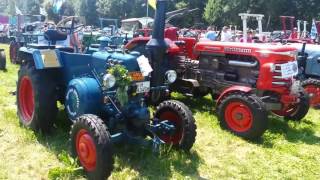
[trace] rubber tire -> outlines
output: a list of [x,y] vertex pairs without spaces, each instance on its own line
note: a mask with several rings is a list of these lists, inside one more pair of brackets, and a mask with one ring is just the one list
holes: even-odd
[[0,70],[6,70],[6,56],[4,50],[0,50]]
[[[304,80],[301,84],[302,87],[305,88],[305,86],[310,85],[314,85],[320,88],[320,80],[318,79],[306,79],[308,80]],[[320,109],[320,104],[315,106],[312,108],[319,109]]]
[[205,88],[206,87],[197,87],[195,88],[194,88],[192,93],[194,98],[201,98],[209,94],[210,91],[209,88],[207,88],[205,90],[201,88]]
[[91,180],[102,180],[107,178],[110,176],[113,169],[114,160],[113,157],[113,149],[109,132],[105,124],[102,119],[97,116],[89,114],[85,114],[77,118],[75,122],[71,128],[70,134],[71,140],[71,149],[73,157],[77,158],[77,152],[75,144],[76,144],[76,137],[78,132],[82,129],[84,129],[88,131],[90,135],[93,139],[95,143],[97,156],[96,169],[93,171],[89,172],[84,169],[87,175],[87,178]]
[[195,141],[196,135],[197,135],[196,131],[197,127],[195,123],[195,120],[192,113],[188,107],[183,103],[175,100],[170,100],[160,103],[159,105],[156,109],[154,117],[159,118],[163,112],[170,111],[174,112],[175,114],[179,116],[182,121],[182,125],[184,130],[180,141],[178,144],[174,145],[175,148],[184,150],[185,151],[189,151],[192,147]]
[[159,105],[162,102],[166,100],[170,99],[170,94],[167,96],[165,91],[154,91],[150,92],[150,95],[147,101],[148,103],[148,105],[155,106]]
[[[18,62],[18,53],[20,46],[20,44],[14,40],[10,42],[9,50],[10,52],[10,60],[12,64],[17,64]],[[14,50],[16,50],[16,51],[14,54]],[[13,55],[15,54],[15,56]]]
[[[26,127],[30,128],[35,131],[41,131],[44,133],[48,133],[52,127],[55,120],[58,112],[57,103],[54,97],[56,97],[55,90],[55,85],[51,80],[45,73],[45,71],[41,73],[36,70],[34,66],[29,64],[24,64],[26,65],[21,65],[20,69],[18,73],[17,96],[17,108],[18,112],[17,113],[21,124]],[[30,79],[32,84],[34,95],[34,104],[35,102],[34,112],[30,123],[26,124],[21,113],[19,103],[19,92],[21,79],[25,76],[28,76]]]
[[310,107],[309,99],[309,95],[306,93],[301,93],[302,95],[300,99],[300,101],[298,105],[299,106],[297,111],[293,114],[285,116],[284,118],[285,120],[300,121],[307,115]]
[[[235,92],[224,97],[221,102],[218,106],[217,110],[218,114],[218,119],[220,123],[221,128],[229,131],[236,135],[245,139],[252,140],[254,140],[261,137],[267,129],[268,127],[268,112],[267,112],[264,104],[261,100],[260,98],[253,94],[248,94],[239,92]],[[250,129],[244,132],[237,132],[230,128],[225,119],[225,111],[228,104],[232,102],[239,102],[239,101],[248,106],[250,109],[253,116],[253,120],[252,125]]]

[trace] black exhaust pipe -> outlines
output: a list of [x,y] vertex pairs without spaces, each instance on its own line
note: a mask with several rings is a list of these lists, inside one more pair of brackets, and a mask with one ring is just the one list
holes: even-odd
[[156,12],[154,20],[154,23],[152,35],[152,39],[147,43],[146,48],[151,65],[153,69],[151,80],[151,85],[152,87],[156,87],[163,86],[164,84],[164,78],[165,80],[163,69],[163,63],[165,56],[165,54],[168,48],[168,44],[165,42],[164,37],[165,24],[166,14],[168,4],[168,0],[157,0],[156,7]]

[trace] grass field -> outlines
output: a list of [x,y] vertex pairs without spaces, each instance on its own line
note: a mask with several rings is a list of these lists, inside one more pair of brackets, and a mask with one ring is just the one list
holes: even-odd
[[[320,119],[319,111],[311,110],[302,123],[292,122],[288,123],[281,119],[271,116],[268,130],[261,139],[256,142],[249,142],[236,137],[225,131],[221,130],[214,112],[214,104],[209,96],[202,99],[189,99],[175,93],[175,98],[184,102],[192,109],[198,128],[196,142],[189,154],[173,151],[156,156],[151,153],[150,149],[146,148],[129,146],[116,146],[115,167],[110,179],[320,179]],[[19,125],[16,113],[15,96],[11,93],[15,91],[18,67],[7,62],[8,72],[0,72],[0,179],[24,180],[31,179],[83,179],[83,173],[68,155],[69,151],[68,133],[69,129],[63,122],[67,120],[61,111],[58,122],[51,136],[44,136],[23,128]],[[8,47],[0,44],[0,49]]]

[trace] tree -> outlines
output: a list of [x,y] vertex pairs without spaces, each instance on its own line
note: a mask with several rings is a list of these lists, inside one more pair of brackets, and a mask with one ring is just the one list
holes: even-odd
[[55,23],[59,22],[59,21],[62,17],[63,16],[74,16],[75,14],[75,9],[72,5],[71,3],[67,2],[67,1],[62,4],[61,9],[60,9],[58,14],[56,14],[53,10],[53,5],[51,1],[47,1],[45,4],[45,9],[48,15],[48,19],[54,21]]
[[109,17],[110,18],[114,18],[123,19],[127,18],[131,11],[132,10],[131,7],[133,3],[126,0],[97,0],[97,2],[98,12],[103,16]]
[[[306,20],[310,22],[312,18],[320,18],[320,0],[292,0],[288,1],[270,0],[227,0],[229,1],[221,0],[209,0],[205,8],[204,17],[209,24],[213,24],[218,26],[229,25],[231,24],[236,25],[241,25],[241,20],[238,14],[241,13],[246,13],[265,14],[264,24],[267,24],[268,19],[270,16],[270,25],[271,29],[281,29],[280,15],[293,16],[297,19]],[[254,21],[249,21],[249,26],[257,23]]]
[[40,13],[40,5],[38,1],[36,0],[28,0],[26,4],[26,8],[28,8],[24,10],[25,12],[25,14],[35,15],[39,15]]
[[80,0],[79,14],[80,16],[84,16],[87,24],[90,25],[97,25],[99,22],[98,14],[97,9],[97,4],[96,6],[97,0]]
[[13,0],[8,2],[10,3],[9,4],[6,11],[7,11],[8,14],[12,16],[16,14],[15,7],[15,1]]

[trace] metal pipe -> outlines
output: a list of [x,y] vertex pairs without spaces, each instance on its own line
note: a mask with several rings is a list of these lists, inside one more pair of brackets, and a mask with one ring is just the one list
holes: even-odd
[[233,60],[230,60],[229,63],[229,65],[235,66],[246,67],[254,67],[258,65],[258,62],[256,61],[252,63],[253,62],[245,62]]
[[285,82],[272,82],[273,85],[280,85],[284,86],[288,84]]
[[164,83],[164,76],[161,76],[161,74],[164,74],[163,62],[168,46],[164,39],[165,21],[166,17],[166,13],[168,2],[168,0],[157,0],[156,9],[156,11],[153,30],[152,35],[152,39],[147,43],[146,48],[146,49],[148,53],[148,57],[151,62],[151,65],[153,69],[153,71],[151,75],[151,87],[155,87],[162,86]]

